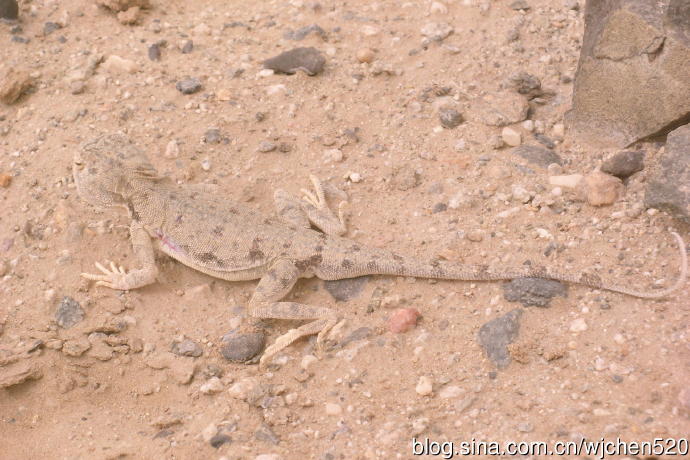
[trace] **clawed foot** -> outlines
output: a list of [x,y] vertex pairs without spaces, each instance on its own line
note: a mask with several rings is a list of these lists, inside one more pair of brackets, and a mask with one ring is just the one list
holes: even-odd
[[[334,220],[336,219],[328,205],[325,197],[324,186],[320,180],[315,175],[310,175],[310,180],[312,181],[314,188],[313,192],[306,189],[300,189],[303,194],[302,199],[309,205],[320,211],[326,216]],[[346,229],[345,214],[345,210],[347,205],[347,201],[343,200],[338,204],[338,212],[337,219],[339,228],[337,229],[339,234],[345,233]],[[340,192],[339,195],[344,195],[344,192]]]
[[127,284],[126,279],[127,271],[121,266],[118,267],[112,260],[110,263],[110,270],[98,262],[95,262],[95,265],[102,274],[81,273],[81,276],[86,279],[96,281],[96,286],[102,286],[118,290],[127,290],[131,288]]
[[263,368],[270,363],[274,356],[298,339],[306,335],[312,334],[317,331],[316,348],[315,352],[319,359],[328,348],[327,336],[338,321],[334,318],[324,318],[326,319],[317,320],[313,322],[291,330],[277,338],[275,342],[264,350],[264,352],[259,361],[260,368]]

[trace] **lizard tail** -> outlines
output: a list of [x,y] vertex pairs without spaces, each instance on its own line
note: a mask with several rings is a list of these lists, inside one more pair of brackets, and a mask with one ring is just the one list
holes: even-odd
[[391,254],[380,253],[375,263],[370,262],[353,276],[372,274],[406,276],[451,280],[478,281],[487,281],[510,280],[520,278],[538,278],[549,279],[588,286],[597,289],[602,289],[625,294],[633,297],[653,299],[665,297],[682,287],[686,281],[688,269],[688,264],[685,243],[678,233],[672,232],[677,242],[681,260],[679,277],[671,287],[656,291],[642,291],[603,281],[598,275],[585,273],[576,275],[563,273],[544,267],[527,266],[523,268],[491,271],[488,266],[440,262],[420,263],[415,260]]

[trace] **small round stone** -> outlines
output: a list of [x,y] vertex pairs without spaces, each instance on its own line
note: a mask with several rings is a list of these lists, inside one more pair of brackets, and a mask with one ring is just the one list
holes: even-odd
[[333,403],[326,403],[325,406],[325,413],[328,415],[336,416],[341,415],[342,411],[342,409],[340,405]]
[[571,332],[582,332],[587,330],[588,326],[586,322],[583,318],[579,318],[572,321],[569,328]]
[[223,357],[228,360],[234,362],[244,362],[248,361],[261,352],[265,343],[265,336],[261,333],[257,332],[255,333],[247,333],[243,334],[237,333],[224,337],[223,341],[224,343],[220,350]]
[[183,94],[192,94],[198,92],[202,87],[201,82],[196,78],[190,78],[181,80],[176,83],[176,87],[178,91],[179,91]]
[[359,62],[364,63],[370,63],[374,60],[375,56],[375,52],[372,49],[368,48],[361,48],[363,49],[359,49],[356,53],[356,57]]
[[425,376],[421,376],[418,381],[415,390],[419,395],[423,396],[427,396],[431,394],[433,390],[433,386],[432,381],[429,377]]
[[439,110],[439,118],[442,126],[449,129],[453,129],[462,123],[463,119],[462,115],[456,110],[451,108],[447,108]]
[[262,153],[266,153],[271,152],[277,149],[277,145],[275,143],[268,141],[261,141],[258,146],[257,150]]
[[516,131],[508,127],[504,127],[501,135],[502,139],[507,145],[515,147],[520,145],[522,141],[521,134],[517,131]]
[[391,332],[396,333],[404,333],[415,326],[420,315],[419,311],[413,308],[402,308],[396,310],[390,317],[388,321],[388,327]]

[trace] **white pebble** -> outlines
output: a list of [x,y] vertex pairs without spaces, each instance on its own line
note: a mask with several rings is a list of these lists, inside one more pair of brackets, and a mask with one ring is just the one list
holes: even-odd
[[524,122],[523,120],[522,126],[526,131],[530,132],[534,131],[534,122],[531,120],[525,120]]
[[329,149],[325,151],[324,151],[323,155],[324,157],[327,161],[342,162],[344,158],[343,152],[339,149],[335,148],[333,149]]
[[201,434],[202,438],[205,442],[209,442],[218,432],[218,429],[216,425],[212,423],[202,430]]
[[180,152],[179,147],[177,140],[171,140],[166,146],[165,153],[165,157],[168,158],[176,158],[178,157]]
[[522,141],[521,134],[513,129],[509,127],[505,127],[502,131],[501,138],[507,145],[515,147],[520,145]]
[[326,403],[325,406],[325,412],[327,415],[336,416],[341,415],[342,411],[342,409],[340,405],[333,403]]
[[354,172],[349,174],[349,180],[354,183],[358,183],[361,182],[362,178],[362,176],[358,173]]
[[588,326],[584,318],[578,318],[574,320],[570,323],[570,328],[569,328],[571,332],[582,332],[587,330]]
[[374,26],[368,25],[363,25],[360,30],[363,35],[368,36],[374,36],[378,34],[379,34],[380,30],[379,28]]
[[204,394],[214,394],[223,391],[224,387],[223,383],[221,381],[218,377],[213,377],[206,382],[207,383],[202,384],[199,391]]
[[429,377],[425,376],[421,376],[418,381],[415,390],[418,394],[423,396],[427,396],[431,394],[433,390],[433,386],[432,381]]
[[307,370],[308,370],[311,365],[317,362],[318,362],[318,358],[314,355],[308,354],[303,357],[300,364],[302,369]]
[[464,394],[465,390],[458,386],[450,385],[441,389],[439,393],[439,397],[445,399],[456,398]]
[[440,2],[432,2],[430,9],[431,14],[437,13],[442,14],[444,15],[448,13],[448,9],[445,4],[444,4]]
[[549,184],[556,186],[570,188],[575,188],[579,185],[581,180],[583,179],[583,175],[579,174],[573,174],[569,175],[549,176]]

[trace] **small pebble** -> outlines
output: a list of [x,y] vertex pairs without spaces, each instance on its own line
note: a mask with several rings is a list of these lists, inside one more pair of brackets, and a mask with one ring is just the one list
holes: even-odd
[[453,129],[462,123],[463,119],[462,115],[456,110],[451,108],[445,108],[440,110],[439,111],[439,118],[442,126],[449,129]]
[[211,377],[208,381],[201,385],[199,391],[203,394],[214,394],[219,393],[224,390],[224,385],[218,377]]
[[277,145],[275,143],[268,141],[261,141],[258,146],[256,150],[262,153],[268,153],[273,151],[277,149]]
[[181,80],[176,83],[177,90],[186,95],[195,93],[199,91],[202,87],[201,82],[196,78],[186,78],[188,79]]
[[403,333],[409,330],[415,326],[419,317],[421,316],[419,311],[413,308],[401,308],[392,313],[388,320],[388,327],[391,332],[396,333]]
[[8,188],[10,185],[12,181],[12,177],[10,174],[6,173],[0,173],[0,187],[4,188]]
[[148,56],[151,61],[159,61],[161,57],[161,49],[159,44],[157,43],[153,43],[155,44],[150,45],[148,49]]
[[571,322],[569,329],[572,332],[582,332],[587,330],[588,326],[584,318],[577,318]]
[[470,241],[475,242],[481,242],[483,239],[483,235],[484,237],[483,231],[479,229],[475,229],[466,233],[465,237]]
[[430,395],[433,391],[433,385],[432,381],[429,377],[425,376],[421,376],[419,379],[417,384],[415,388],[416,393],[422,396],[426,396]]
[[123,58],[119,56],[115,55],[110,55],[101,65],[101,67],[110,73],[116,74],[119,73],[127,73],[131,74],[135,73],[139,70],[139,66],[135,61]]
[[624,186],[622,182],[619,178],[607,174],[600,171],[595,171],[584,177],[580,185],[588,203],[593,206],[601,206],[610,205],[617,201],[619,197],[623,195],[624,191]]
[[166,146],[164,157],[173,159],[174,158],[178,158],[180,152],[178,142],[175,140],[170,140]]
[[549,176],[549,184],[551,185],[568,188],[574,188],[578,187],[584,176],[580,174],[571,174],[572,175]]
[[325,414],[333,416],[337,416],[341,415],[342,411],[342,409],[340,405],[333,403],[326,403],[325,406]]
[[501,134],[502,139],[507,145],[515,147],[520,145],[522,141],[521,134],[513,129],[509,127],[504,127]]
[[182,45],[180,49],[182,54],[188,54],[192,52],[194,47],[193,42],[192,40],[186,40]]
[[375,56],[375,52],[372,49],[368,48],[361,48],[363,49],[359,49],[356,53],[356,57],[359,62],[364,63],[370,63],[374,60]]
[[315,363],[318,362],[318,358],[316,356],[309,354],[310,355],[305,355],[302,359],[300,365],[302,369],[307,370]]

